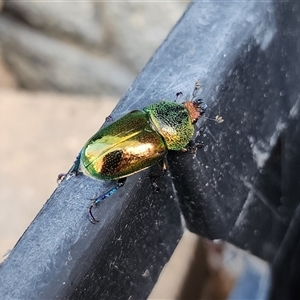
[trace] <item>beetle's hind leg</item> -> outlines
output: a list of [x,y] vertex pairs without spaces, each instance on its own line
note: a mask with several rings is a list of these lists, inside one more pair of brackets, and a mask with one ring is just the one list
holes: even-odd
[[92,210],[98,204],[102,201],[109,197],[113,194],[121,187],[125,184],[126,178],[123,178],[118,180],[116,185],[105,193],[100,196],[93,199],[92,199],[93,201],[89,208],[89,218],[91,222],[91,223],[95,224],[96,223],[100,221],[96,219],[95,218],[93,215]]
[[82,149],[77,156],[75,160],[71,169],[66,173],[60,173],[57,178],[57,183],[59,183],[63,180],[69,175],[70,176],[77,176],[79,172],[80,160]]

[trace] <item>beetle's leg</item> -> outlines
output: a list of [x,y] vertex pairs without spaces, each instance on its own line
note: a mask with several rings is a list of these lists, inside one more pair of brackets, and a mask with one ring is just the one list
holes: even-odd
[[69,173],[60,173],[57,178],[57,183],[59,183],[64,179],[65,179],[67,175],[73,176],[77,176],[79,172],[80,160],[82,149],[77,156],[74,162],[72,168],[67,172]]
[[125,184],[126,178],[123,178],[117,181],[117,185],[112,188],[105,193],[98,197],[94,199],[92,199],[93,201],[89,208],[89,218],[91,222],[92,223],[94,224],[100,221],[94,218],[92,211],[93,207],[97,206],[97,204],[109,197],[113,194],[121,187]]
[[195,154],[197,150],[202,148],[204,146],[203,143],[196,143],[195,141],[191,140],[186,147],[181,150],[181,151],[186,153]]
[[106,117],[105,122],[109,121],[113,121],[113,117],[110,115]]
[[74,173],[72,174],[78,175],[79,171],[80,161],[80,156],[81,158],[82,149],[77,156],[71,169],[69,173]]
[[161,168],[161,172],[160,174],[155,176],[151,176],[152,184],[153,187],[155,192],[158,192],[160,190],[157,183],[157,180],[161,179],[165,174],[167,169],[167,164],[165,159],[164,158],[161,162],[160,160]]
[[178,98],[182,96],[184,94],[181,92],[177,92],[175,96],[174,102],[175,102],[179,99]]

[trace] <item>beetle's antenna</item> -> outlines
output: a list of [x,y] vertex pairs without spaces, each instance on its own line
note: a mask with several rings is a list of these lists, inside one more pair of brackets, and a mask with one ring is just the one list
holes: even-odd
[[203,116],[201,116],[201,119],[204,118],[208,120],[215,121],[213,122],[219,123],[219,124],[224,122],[224,118],[223,120],[222,116],[218,115],[216,115],[215,119]]
[[95,224],[100,221],[96,219],[93,215],[92,211],[93,207],[97,206],[97,204],[109,197],[113,194],[121,187],[125,184],[126,178],[125,178],[118,180],[117,185],[112,188],[102,195],[101,196],[91,200],[93,200],[93,201],[89,208],[89,218],[91,222],[91,223]]

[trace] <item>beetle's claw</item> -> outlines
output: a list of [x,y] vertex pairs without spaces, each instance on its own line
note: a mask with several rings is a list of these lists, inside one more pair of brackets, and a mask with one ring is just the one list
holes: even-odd
[[110,115],[106,117],[105,122],[109,121],[113,121],[113,117]]
[[57,178],[57,184],[60,184],[65,177],[66,177],[67,173],[60,173]]
[[60,173],[57,178],[57,182],[58,184],[61,183],[65,178],[66,180],[69,179],[70,177],[74,177],[77,176],[80,172],[75,170],[72,171],[67,173]]
[[90,206],[89,209],[89,218],[92,224],[96,224],[96,223],[100,221],[96,219],[95,218],[93,215],[92,210],[95,205],[96,205],[94,201]]
[[182,152],[191,154],[195,154],[199,148],[200,149],[203,148],[204,144],[201,142],[202,143],[197,143],[193,141],[190,141],[188,145],[184,148],[183,147]]
[[159,176],[155,176],[157,177],[153,177],[152,180],[152,186],[155,193],[157,193],[161,190],[160,189],[158,185],[155,181],[155,179],[156,181],[158,177],[161,177]]
[[175,100],[175,103],[178,99],[178,98],[182,96],[184,94],[181,92],[177,92],[175,96],[174,102]]

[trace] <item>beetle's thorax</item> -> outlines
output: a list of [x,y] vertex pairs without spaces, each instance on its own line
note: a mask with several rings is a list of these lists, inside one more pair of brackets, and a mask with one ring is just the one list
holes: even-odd
[[170,150],[180,150],[184,148],[188,143],[192,137],[194,132],[194,127],[192,123],[189,112],[184,105],[169,101],[160,101],[160,102],[150,105],[144,109],[148,114],[151,121],[157,132],[163,137],[169,151]]
[[200,117],[200,111],[199,107],[195,102],[191,101],[186,101],[188,102],[184,102],[183,104],[187,110],[189,114],[193,124],[197,122],[197,121]]

